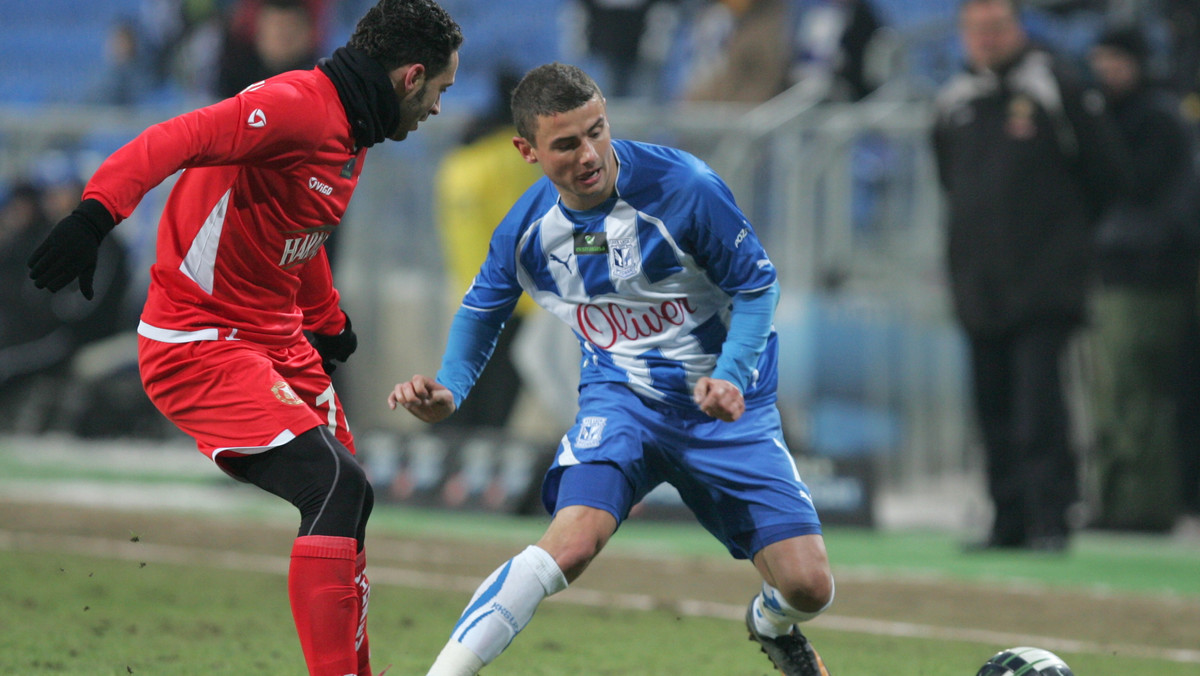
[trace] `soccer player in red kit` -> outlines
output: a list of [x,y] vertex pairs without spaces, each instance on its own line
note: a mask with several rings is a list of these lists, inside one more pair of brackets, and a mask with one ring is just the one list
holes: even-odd
[[94,173],[76,210],[57,225],[28,260],[35,286],[56,292],[78,277],[81,293],[90,300],[98,245],[107,232],[130,214],[148,191],[182,168],[162,214],[147,300],[139,324],[139,368],[150,400],[227,473],[290,501],[299,509],[302,523],[292,549],[288,586],[293,615],[310,675],[370,676],[366,623],[369,584],[364,574],[364,531],[373,503],[372,489],[354,456],[354,443],[328,373],[355,350],[357,340],[340,305],[323,243],[340,221],[358,181],[367,148],[387,138],[399,141],[440,108],[440,95],[454,82],[462,36],[459,26],[432,0],[380,0],[360,21],[347,44],[309,71],[292,71],[255,84],[231,98],[154,125],[109,157]]

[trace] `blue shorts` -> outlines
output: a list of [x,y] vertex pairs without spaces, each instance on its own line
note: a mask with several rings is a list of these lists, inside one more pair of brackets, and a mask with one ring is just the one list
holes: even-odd
[[768,544],[796,536],[821,533],[820,522],[808,491],[783,440],[780,416],[774,404],[747,409],[737,422],[721,422],[702,413],[648,401],[619,383],[592,383],[581,389],[576,424],[564,435],[553,463],[546,475],[542,491],[543,504],[551,514],[570,505],[586,505],[610,512],[621,524],[632,507],[663,481],[673,485],[701,524],[737,558],[751,558]]

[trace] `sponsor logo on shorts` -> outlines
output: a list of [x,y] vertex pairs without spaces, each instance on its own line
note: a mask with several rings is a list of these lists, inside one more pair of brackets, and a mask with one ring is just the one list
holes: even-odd
[[603,431],[608,420],[604,417],[585,417],[582,421],[575,445],[576,448],[592,448],[598,446],[602,438]]
[[271,389],[276,398],[287,405],[301,406],[305,404],[294,392],[286,382],[281,380],[276,382]]

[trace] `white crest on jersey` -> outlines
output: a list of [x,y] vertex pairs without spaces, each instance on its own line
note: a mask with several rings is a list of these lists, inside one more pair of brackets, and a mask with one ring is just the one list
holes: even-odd
[[609,254],[610,276],[619,279],[628,279],[640,273],[641,269],[640,247],[637,236],[631,237],[610,238],[608,242],[609,246]]
[[257,128],[262,128],[266,126],[266,119],[265,115],[261,109],[256,108],[251,113],[247,120],[248,127]]

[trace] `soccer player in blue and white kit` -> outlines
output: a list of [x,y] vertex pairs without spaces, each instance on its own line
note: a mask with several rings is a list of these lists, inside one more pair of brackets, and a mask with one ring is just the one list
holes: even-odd
[[772,322],[779,291],[774,267],[724,182],[698,158],[672,148],[611,139],[605,101],[595,82],[577,67],[554,63],[531,70],[513,92],[514,145],[527,162],[540,164],[546,176],[526,191],[495,230],[487,257],[455,317],[437,380],[420,375],[396,385],[388,400],[427,422],[443,420],[460,405],[486,363],[499,331],[523,291],[573,328],[582,348],[578,414],[544,480],[542,498],[553,518],[542,539],[499,567],[478,588],[427,676],[471,676],[498,656],[532,617],[539,603],[577,578],[608,541],[636,503],[664,480],[676,487],[699,521],[738,558],[751,559],[765,582],[747,607],[747,628],[778,669],[787,676],[822,676],[828,672],[796,624],[816,617],[832,603],[834,587],[817,513],[784,443],[776,400],[778,345]]

